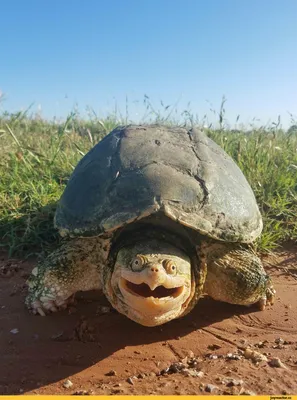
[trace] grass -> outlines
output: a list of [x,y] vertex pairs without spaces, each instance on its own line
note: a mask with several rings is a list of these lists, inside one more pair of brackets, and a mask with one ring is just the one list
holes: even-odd
[[[0,116],[0,146],[1,150],[0,167],[0,245],[10,255],[27,256],[47,251],[60,240],[53,226],[53,217],[57,201],[62,193],[68,178],[79,160],[94,145],[116,126],[128,122],[126,118],[118,118],[115,114],[101,121],[93,112],[88,120],[83,120],[75,113],[71,114],[64,123],[49,122],[37,117],[28,117],[26,111],[14,114],[4,113]],[[224,125],[224,102],[218,116],[219,124],[217,129],[209,127],[206,132],[233,157],[243,171],[254,191],[264,220],[264,232],[257,242],[258,250],[263,251],[271,250],[285,242],[297,240],[297,133],[295,129],[285,132],[276,124],[269,127],[253,128],[248,131],[227,129]],[[155,110],[146,97],[147,114],[146,122],[177,123],[168,107],[163,105],[164,113]],[[178,120],[181,124],[197,123],[191,113],[186,110]]]

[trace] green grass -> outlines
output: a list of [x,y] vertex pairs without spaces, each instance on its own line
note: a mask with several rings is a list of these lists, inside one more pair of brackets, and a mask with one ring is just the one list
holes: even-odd
[[[103,137],[116,126],[128,122],[126,118],[118,118],[113,115],[101,121],[94,113],[88,120],[82,120],[73,112],[64,123],[48,122],[37,117],[28,117],[26,113],[9,114],[4,112],[0,118],[0,146],[1,150],[0,167],[0,227],[1,247],[11,255],[25,256],[42,253],[55,245],[59,238],[53,227],[53,217],[57,201],[62,193],[68,178],[80,158],[87,152]],[[248,132],[240,131],[230,131],[224,127],[224,111],[222,107],[219,116],[219,129],[207,129],[208,134],[233,157],[243,171],[254,191],[264,219],[264,231],[257,243],[260,250],[265,251],[272,249],[286,241],[297,241],[297,133],[293,130],[289,135],[274,125],[269,128],[252,129]],[[178,123],[173,117],[172,110],[163,116],[161,112],[154,110],[146,97],[148,113],[146,117],[147,122]],[[193,123],[193,116],[188,112],[182,114],[183,120],[177,119],[181,124]]]

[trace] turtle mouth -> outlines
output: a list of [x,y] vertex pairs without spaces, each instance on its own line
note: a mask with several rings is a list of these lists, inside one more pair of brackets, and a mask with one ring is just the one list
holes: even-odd
[[150,288],[146,283],[136,284],[122,278],[122,283],[125,289],[132,294],[138,296],[145,298],[147,298],[151,297],[159,299],[166,298],[170,297],[175,298],[181,295],[183,291],[183,286],[172,288],[165,288],[165,287],[161,285],[152,290]]

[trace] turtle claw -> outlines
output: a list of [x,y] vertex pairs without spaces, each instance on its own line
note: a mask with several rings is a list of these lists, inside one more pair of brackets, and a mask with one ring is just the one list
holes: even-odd
[[46,316],[46,315],[42,309],[43,308],[38,307],[37,309],[37,313],[41,316]]
[[60,310],[65,310],[67,307],[69,303],[73,301],[72,296],[68,299],[64,300],[58,299],[54,300],[51,298],[42,297],[42,300],[36,300],[32,301],[29,307],[35,315],[45,316],[51,312],[54,313],[54,312],[58,312]]
[[57,307],[54,306],[56,305],[53,305],[48,309],[52,312],[57,312],[58,311]]
[[267,300],[266,296],[262,298],[257,302],[257,307],[258,307],[260,311],[264,311],[266,307],[267,303]]
[[272,286],[268,288],[267,288],[265,296],[260,299],[257,304],[258,306],[261,311],[265,310],[266,306],[269,305],[273,305],[275,300],[275,297],[276,291]]
[[32,303],[32,308],[31,308],[34,315],[39,315],[43,317],[47,315],[46,314],[43,309],[41,305],[37,304],[38,302],[36,301],[34,305]]
[[47,315],[46,314],[43,309],[41,302],[38,300],[34,300],[36,301],[32,302],[31,307],[30,307],[33,313],[33,314],[37,315],[38,314],[43,317]]
[[271,305],[273,305],[275,301],[276,294],[276,290],[272,286],[267,289],[266,298],[267,296],[267,302]]

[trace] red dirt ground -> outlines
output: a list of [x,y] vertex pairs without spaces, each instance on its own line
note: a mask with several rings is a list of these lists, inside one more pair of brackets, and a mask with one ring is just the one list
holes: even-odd
[[[255,309],[229,305],[203,298],[189,316],[155,328],[142,327],[113,311],[103,312],[108,304],[103,296],[94,292],[80,295],[76,305],[69,310],[42,318],[31,314],[25,309],[24,302],[26,291],[25,281],[35,262],[23,262],[19,260],[8,260],[3,255],[0,260],[0,394],[221,394],[297,394],[297,252],[292,250],[283,250],[263,259],[264,265],[273,278],[277,293],[276,304],[262,312]],[[267,356],[267,360],[257,362],[257,353],[252,354],[253,358],[247,358],[243,355],[245,347]],[[271,365],[277,357],[282,363],[279,368]]]

